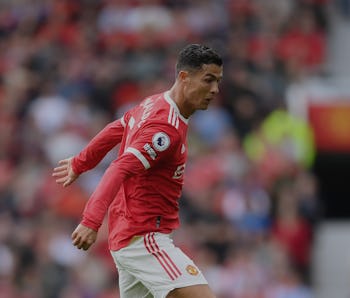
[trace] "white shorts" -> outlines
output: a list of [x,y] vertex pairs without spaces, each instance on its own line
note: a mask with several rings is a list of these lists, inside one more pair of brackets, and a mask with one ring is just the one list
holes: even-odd
[[146,297],[165,298],[170,291],[177,288],[187,287],[192,285],[207,284],[206,280],[200,271],[189,257],[184,254],[179,248],[175,247],[172,240],[168,234],[156,233],[152,232],[142,236],[138,236],[134,237],[129,245],[117,251],[110,251],[118,269],[120,294],[120,298],[139,298]]

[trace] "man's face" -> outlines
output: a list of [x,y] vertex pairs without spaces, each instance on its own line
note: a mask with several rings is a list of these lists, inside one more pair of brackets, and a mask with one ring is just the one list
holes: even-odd
[[215,96],[219,91],[219,83],[222,78],[223,70],[222,66],[219,66],[215,64],[204,64],[200,70],[195,72],[191,72],[187,73],[186,79],[184,81],[184,95],[186,99],[186,104],[194,110],[206,110],[211,100],[213,100]]

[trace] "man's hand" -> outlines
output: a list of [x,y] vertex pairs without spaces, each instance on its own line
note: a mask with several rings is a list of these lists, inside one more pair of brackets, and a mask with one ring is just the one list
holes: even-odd
[[78,174],[74,173],[72,166],[72,161],[73,157],[72,157],[59,161],[59,166],[54,168],[52,176],[56,178],[56,182],[63,185],[63,187],[66,187],[73,183],[79,176]]
[[81,224],[79,224],[72,234],[72,237],[71,235],[73,245],[77,247],[79,249],[88,250],[92,244],[96,241],[97,236],[97,232],[92,229],[85,226]]

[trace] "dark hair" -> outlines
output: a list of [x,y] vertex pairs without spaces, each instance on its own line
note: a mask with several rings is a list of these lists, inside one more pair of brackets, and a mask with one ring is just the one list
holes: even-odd
[[223,65],[222,59],[214,50],[206,46],[198,44],[190,44],[183,48],[179,53],[176,65],[176,75],[182,70],[192,71],[201,69],[203,64],[215,64],[219,66]]

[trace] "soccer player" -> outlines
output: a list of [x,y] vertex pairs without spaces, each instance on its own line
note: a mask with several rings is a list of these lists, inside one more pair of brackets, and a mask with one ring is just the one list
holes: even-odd
[[170,233],[179,226],[179,200],[181,193],[187,154],[187,143],[186,139],[189,117],[197,110],[205,110],[218,92],[223,70],[221,57],[209,47],[191,43],[180,51],[176,66],[176,79],[170,90],[145,98],[141,103],[125,113],[123,117],[109,124],[98,134],[89,143],[77,156],[60,161],[53,174],[57,182],[65,187],[74,182],[80,174],[95,167],[112,148],[120,143],[119,157],[111,163],[86,205],[81,222],[72,234],[72,241],[77,248],[87,250],[94,243],[106,213],[108,210],[109,247],[119,274],[119,285],[121,297],[131,298],[144,297],[172,297],[208,298],[214,296],[201,272],[189,257],[173,244]]

